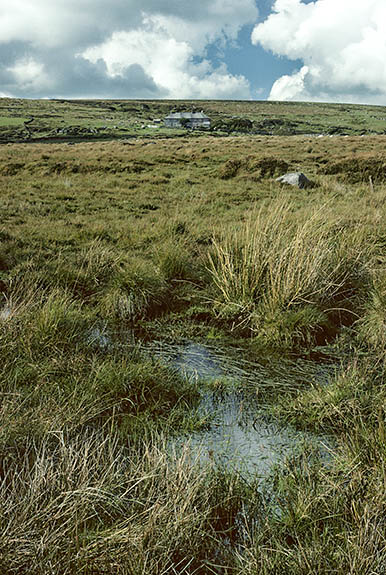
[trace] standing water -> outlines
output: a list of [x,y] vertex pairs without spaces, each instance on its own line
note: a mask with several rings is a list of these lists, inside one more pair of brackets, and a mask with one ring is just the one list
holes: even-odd
[[283,463],[287,457],[304,444],[311,445],[323,459],[328,459],[330,450],[328,437],[297,430],[290,426],[280,424],[269,415],[263,402],[258,400],[265,392],[274,390],[293,391],[302,383],[325,382],[328,377],[328,368],[308,362],[291,362],[269,367],[241,359],[240,351],[223,350],[205,345],[189,343],[173,345],[162,343],[152,343],[150,347],[152,353],[162,361],[174,366],[187,378],[201,380],[201,400],[198,408],[199,416],[208,423],[204,429],[173,440],[171,450],[178,452],[183,448],[188,450],[189,456],[193,461],[204,462],[212,461],[218,466],[237,471],[246,476],[252,473],[263,480],[270,474],[274,466]]
[[10,318],[12,314],[12,310],[11,310],[10,306],[7,305],[0,309],[0,320],[6,320]]

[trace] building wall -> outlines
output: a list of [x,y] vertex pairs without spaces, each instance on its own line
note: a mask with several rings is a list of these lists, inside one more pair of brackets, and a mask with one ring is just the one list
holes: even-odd
[[[210,128],[210,120],[208,119],[191,119],[188,124],[188,127],[193,128],[202,127],[206,128]],[[171,128],[177,128],[181,127],[181,121],[178,119],[165,119],[165,126]]]
[[202,119],[192,119],[190,123],[191,127],[205,127],[210,128],[210,120]]
[[171,128],[180,127],[181,125],[179,120],[169,119],[165,119],[165,126]]

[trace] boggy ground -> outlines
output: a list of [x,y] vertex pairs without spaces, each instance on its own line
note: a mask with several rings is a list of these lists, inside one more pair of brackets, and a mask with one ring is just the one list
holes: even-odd
[[[0,444],[1,518],[0,573],[117,574],[201,573],[258,574],[295,573],[382,574],[386,568],[385,332],[386,157],[383,137],[296,137],[185,138],[121,143],[8,145],[0,147],[1,207],[0,285],[3,301],[0,324],[2,374]],[[272,477],[276,499],[262,496],[253,484],[224,469],[194,467],[183,453],[173,460],[166,447],[169,434],[194,429],[201,424],[193,414],[199,391],[171,368],[145,357],[138,348],[93,345],[93,329],[134,330],[141,338],[243,339],[253,357],[325,353],[343,361],[331,383],[281,394],[271,403],[274,414],[298,427],[336,434],[337,452],[329,468],[306,448]],[[285,171],[300,169],[315,183],[308,191],[282,187],[274,179]]]

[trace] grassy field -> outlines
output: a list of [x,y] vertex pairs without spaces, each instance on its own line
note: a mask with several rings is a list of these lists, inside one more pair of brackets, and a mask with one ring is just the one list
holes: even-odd
[[76,140],[74,141],[108,139],[173,137],[186,135],[186,130],[173,130],[165,128],[162,124],[154,129],[153,119],[164,119],[171,111],[202,110],[212,119],[212,134],[225,136],[242,132],[264,135],[328,134],[350,135],[373,134],[384,134],[386,130],[386,107],[372,106],[306,103],[288,103],[245,101],[159,101],[45,100],[23,100],[4,98],[0,100],[0,142],[19,142],[34,140]]
[[[385,437],[386,265],[386,135],[340,137],[239,135],[223,138],[183,133],[172,139],[159,132],[157,138],[75,143],[9,143],[0,147],[0,286],[2,301],[0,332],[2,382],[0,392],[0,570],[2,574],[205,574],[250,575],[299,574],[382,575],[386,568],[386,446]],[[203,425],[195,413],[199,389],[174,369],[144,355],[139,346],[98,345],[98,331],[134,333],[137,339],[237,341],[248,347],[252,358],[331,356],[339,367],[328,385],[312,385],[281,393],[269,401],[269,410],[280,420],[298,427],[334,435],[336,449],[329,467],[306,447],[273,474],[267,494],[230,470],[193,465],[184,451],[173,458],[167,448],[169,437]],[[96,127],[102,122],[141,122],[164,115],[171,102],[33,102],[1,100],[0,125],[4,139],[18,139],[19,118],[39,118],[36,137],[50,134],[56,125]],[[316,134],[338,124],[348,131],[384,131],[381,107],[206,102],[203,109],[220,120],[237,114],[259,123],[268,113]],[[314,184],[306,190],[281,186],[274,178],[290,170],[302,170]],[[108,133],[122,137],[125,130],[109,128]]]

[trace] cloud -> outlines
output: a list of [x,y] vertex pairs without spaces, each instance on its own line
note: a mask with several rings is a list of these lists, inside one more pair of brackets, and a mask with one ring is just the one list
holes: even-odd
[[258,14],[254,0],[241,0],[236,4],[230,0],[118,0],[13,0],[3,1],[0,7],[0,85],[2,93],[10,93],[16,96],[98,97],[245,98],[250,96],[249,83],[244,77],[230,74],[223,63],[214,68],[206,56],[207,47],[214,43],[225,44],[235,40],[241,28],[246,24],[255,22]]
[[[87,49],[81,56],[93,63],[100,61],[105,62],[109,74],[113,79],[123,75],[129,66],[136,64],[141,66],[153,80],[165,97],[182,98],[246,98],[250,95],[248,82],[244,78],[230,75],[224,66],[214,69],[206,58],[195,62],[195,55],[200,53],[206,44],[201,38],[202,32],[200,28],[195,38],[193,31],[190,30],[191,41],[181,39],[190,34],[183,34],[176,26],[175,16],[170,21],[166,18],[146,16],[140,28],[127,32],[116,32],[103,44]],[[196,43],[196,50],[192,47]]]
[[238,0],[237,4],[232,0],[148,0],[54,0],[9,0],[0,7],[0,43],[7,43],[13,41],[22,41],[49,46],[68,45],[70,41],[81,42],[82,38],[88,43],[105,38],[113,32],[137,28],[141,25],[144,13],[167,19],[172,32],[178,35],[187,34],[186,38],[190,40],[206,34],[210,40],[216,38],[222,30],[227,36],[235,36],[242,25],[255,22],[258,13],[254,0]]
[[13,78],[15,83],[23,90],[34,90],[37,88],[46,88],[50,86],[50,80],[42,63],[38,62],[31,57],[27,57],[16,61],[14,65],[7,69],[7,70]]
[[292,60],[302,59],[304,66],[289,76],[283,76],[274,83],[270,95],[270,99],[283,100],[313,100],[359,102],[368,103],[384,103],[386,95],[386,4],[384,0],[319,0],[306,4],[299,0],[277,0],[274,5],[272,14],[262,23],[256,26],[252,34],[252,42],[261,46],[279,56],[284,56]]
[[148,76],[140,65],[136,64],[127,67],[123,74],[112,78],[108,74],[106,65],[103,60],[99,60],[93,64],[82,58],[67,58],[63,57],[62,61],[61,70],[57,74],[56,79],[55,92],[52,96],[63,98],[68,97],[69,93],[71,97],[82,98],[114,98],[118,99],[123,98],[159,98],[159,90],[153,80]]

